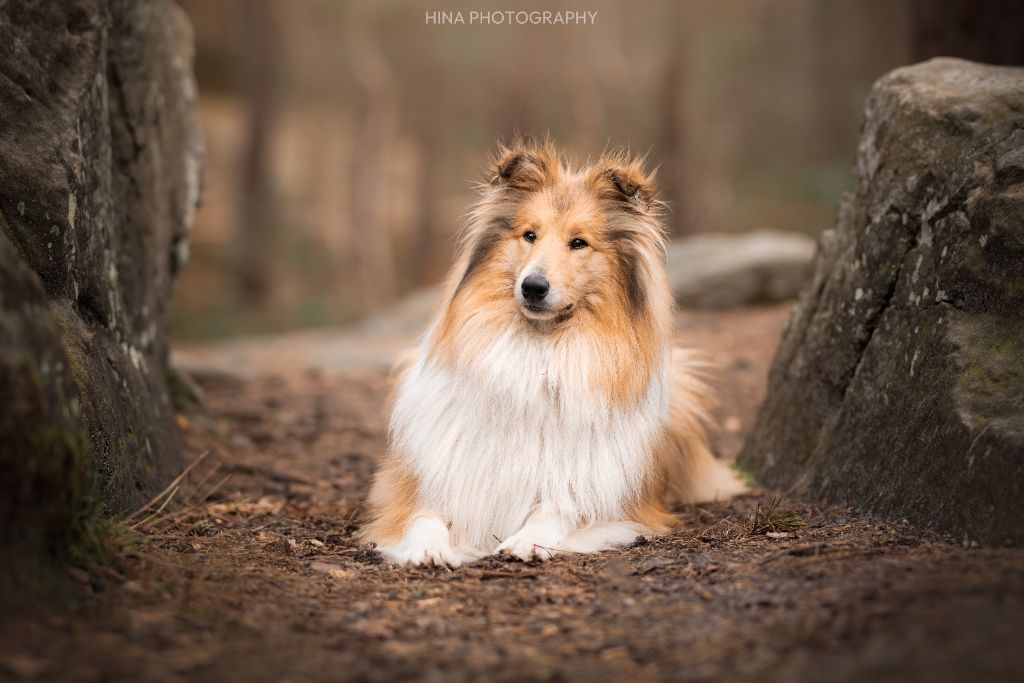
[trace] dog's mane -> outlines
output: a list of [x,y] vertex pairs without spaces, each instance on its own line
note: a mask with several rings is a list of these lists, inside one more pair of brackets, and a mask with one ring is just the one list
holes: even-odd
[[605,384],[618,400],[640,397],[671,328],[672,306],[664,266],[666,239],[662,218],[665,205],[657,199],[653,174],[644,169],[644,160],[620,149],[605,151],[595,160],[576,166],[566,161],[548,139],[519,138],[497,148],[477,185],[478,198],[468,213],[458,240],[458,257],[445,288],[443,305],[429,336],[429,354],[453,363],[472,356],[510,327],[526,325],[512,314],[512,281],[496,281],[486,268],[497,247],[513,228],[516,213],[535,193],[550,192],[556,204],[564,192],[593,203],[604,219],[603,237],[614,248],[615,274],[608,286],[613,295],[602,298],[601,310],[581,311],[574,319],[549,331],[552,340],[587,336],[595,363],[607,365]]

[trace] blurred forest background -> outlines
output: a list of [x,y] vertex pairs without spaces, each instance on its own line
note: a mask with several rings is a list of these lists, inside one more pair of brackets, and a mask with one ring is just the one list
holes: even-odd
[[[849,188],[862,105],[871,83],[889,69],[929,56],[921,38],[929,3],[912,0],[692,0],[659,2],[592,0],[572,9],[598,11],[595,26],[426,25],[425,10],[478,10],[488,3],[306,0],[181,0],[195,27],[200,99],[207,149],[203,205],[194,228],[191,261],[178,287],[171,319],[179,340],[349,322],[443,276],[482,165],[497,139],[517,131],[549,134],[581,160],[611,143],[648,153],[673,212],[669,219],[673,235],[768,228],[815,234],[832,224],[839,195]],[[544,3],[521,0],[494,9],[560,9]]]

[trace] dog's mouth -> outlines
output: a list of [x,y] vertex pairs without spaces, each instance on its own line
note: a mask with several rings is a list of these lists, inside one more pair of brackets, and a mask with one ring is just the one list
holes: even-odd
[[569,316],[575,305],[571,303],[558,309],[554,309],[543,304],[522,303],[522,307],[524,314],[528,319],[540,321],[559,320],[563,319]]

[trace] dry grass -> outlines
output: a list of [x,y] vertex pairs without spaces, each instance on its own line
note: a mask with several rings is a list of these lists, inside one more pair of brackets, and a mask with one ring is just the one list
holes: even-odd
[[[210,451],[206,449],[160,492],[144,505],[122,521],[123,525],[130,530],[148,534],[164,531],[169,525],[191,527],[189,519],[196,523],[205,521],[208,513],[202,506],[231,478],[231,472],[218,479],[208,488],[207,484],[223,469],[223,463],[214,463],[197,481],[191,482],[187,476],[209,455]],[[183,494],[176,503],[175,499],[179,493]],[[191,528],[179,529],[188,533]]]
[[774,498],[765,506],[758,504],[755,508],[750,520],[748,535],[762,535],[770,533],[792,533],[806,526],[806,522],[795,511],[778,508],[783,498],[779,496]]

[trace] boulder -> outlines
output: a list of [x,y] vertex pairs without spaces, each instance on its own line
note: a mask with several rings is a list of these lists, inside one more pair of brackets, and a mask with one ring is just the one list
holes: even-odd
[[[76,489],[67,470],[75,468],[108,513],[127,512],[161,487],[181,461],[166,385],[167,331],[164,315],[174,280],[187,255],[188,233],[199,195],[202,148],[197,117],[190,25],[181,9],[169,0],[72,0],[57,2],[14,0],[0,4],[0,263],[4,279],[0,333],[5,344],[0,373],[5,378],[0,413],[14,412],[0,424],[0,447],[5,468],[0,499],[22,501],[21,518],[34,525],[34,511],[52,504],[36,493],[40,458],[54,463],[49,489],[57,499]],[[84,434],[84,451],[74,458],[56,451],[74,444],[80,429]]]
[[0,236],[0,413],[0,471],[4,472],[0,505],[0,548],[4,548],[5,568],[10,573],[10,564],[20,558],[33,559],[42,554],[54,555],[66,544],[74,514],[73,507],[81,487],[84,430],[79,396],[57,323],[49,313],[48,301],[37,276],[21,262],[12,245]]
[[682,306],[696,308],[729,308],[747,304],[774,302],[795,299],[809,276],[810,263],[814,253],[814,239],[798,233],[761,230],[740,234],[704,234],[691,236],[670,244],[668,250],[668,264],[670,283],[677,300]]
[[949,59],[937,59],[891,72],[876,83],[867,102],[856,167],[857,191],[844,199],[836,227],[820,239],[811,277],[788,324],[770,371],[767,397],[739,459],[769,485],[842,503],[958,535],[967,543],[1018,544],[1024,540],[1024,71]]

